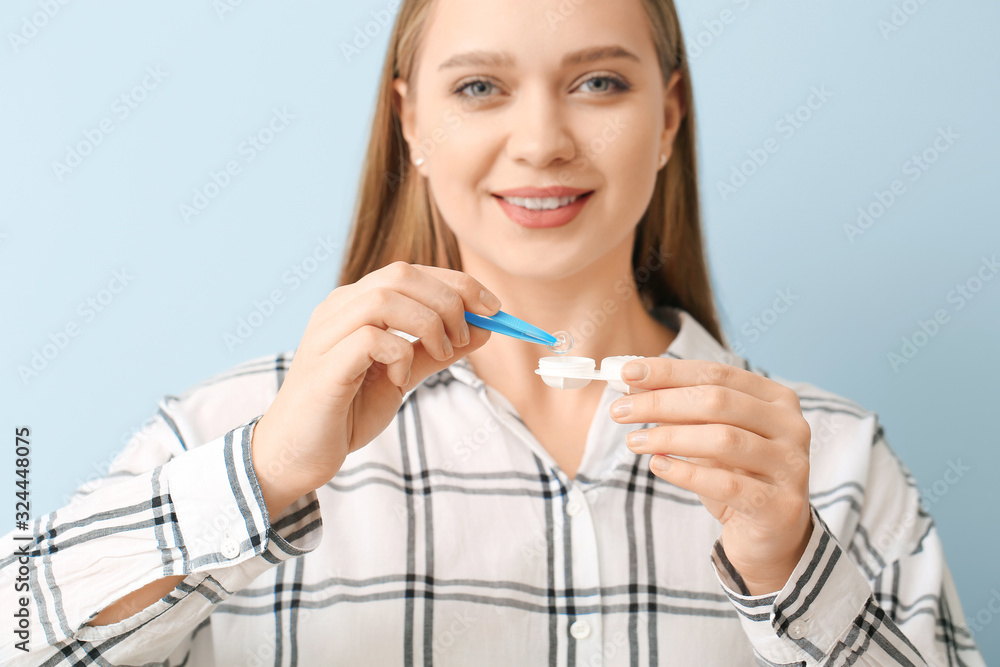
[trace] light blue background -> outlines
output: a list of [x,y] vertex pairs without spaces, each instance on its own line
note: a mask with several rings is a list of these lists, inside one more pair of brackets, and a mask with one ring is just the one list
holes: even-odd
[[[0,383],[1,427],[11,442],[15,424],[33,428],[32,507],[34,516],[59,508],[77,485],[104,472],[109,461],[155,408],[155,401],[248,358],[296,347],[312,309],[334,287],[340,254],[323,263],[296,288],[284,276],[325,238],[343,243],[389,28],[382,28],[350,63],[340,50],[388,1],[271,3],[244,2],[221,16],[210,0],[193,3],[69,3],[23,44],[10,40],[39,9],[37,2],[9,0],[0,14],[0,270],[4,318]],[[883,34],[878,21],[891,21],[895,3],[888,0],[782,3],[683,0],[682,18],[693,57],[705,221],[712,271],[727,332],[753,362],[782,377],[809,381],[878,411],[889,439],[924,489],[946,490],[928,497],[968,616],[993,620],[987,604],[999,590],[997,508],[1000,280],[991,281],[959,311],[947,293],[976,274],[982,259],[1000,252],[1000,229],[996,212],[1000,54],[1000,5],[989,0],[907,1],[918,10],[898,31]],[[203,213],[185,224],[177,208],[231,159],[241,162],[241,171]],[[893,371],[886,357],[940,308],[951,318],[910,362]],[[247,342],[230,350],[223,337],[276,287],[287,297]],[[897,178],[907,190],[865,233],[850,241],[843,228]],[[39,376],[23,383],[16,370],[71,321],[81,328]],[[740,189],[724,200],[716,185],[772,137],[779,149]],[[114,130],[60,182],[51,165],[107,117]],[[903,163],[932,145],[939,128],[951,128],[959,139],[914,183]],[[276,108],[295,117],[252,162],[240,150],[241,142],[266,126]],[[134,278],[91,322],[76,309],[123,269]],[[833,94],[791,138],[775,124],[806,102],[814,85]],[[167,74],[124,119],[113,101],[142,83],[147,67]],[[753,324],[772,304],[779,289],[799,299],[764,331]],[[976,636],[989,661],[1000,657],[999,625],[989,624]],[[942,486],[951,461],[972,467],[956,483]],[[11,485],[12,453],[1,464]]]

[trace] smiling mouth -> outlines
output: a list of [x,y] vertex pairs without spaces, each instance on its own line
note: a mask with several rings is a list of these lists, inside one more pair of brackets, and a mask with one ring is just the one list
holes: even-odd
[[564,226],[576,219],[589,201],[594,191],[560,197],[524,197],[493,194],[506,217],[521,227],[529,229],[550,229]]
[[533,198],[519,197],[505,197],[497,195],[492,195],[510,204],[524,208],[533,211],[545,211],[554,210],[565,207],[582,198],[590,196],[593,191],[582,194],[573,196],[561,197]]

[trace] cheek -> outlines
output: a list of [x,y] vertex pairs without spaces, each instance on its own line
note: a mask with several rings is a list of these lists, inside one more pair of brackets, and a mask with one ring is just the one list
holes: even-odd
[[484,127],[481,131],[477,131],[469,119],[460,120],[456,127],[447,126],[439,134],[440,141],[434,143],[434,153],[431,157],[435,176],[446,180],[450,189],[460,184],[467,190],[470,183],[481,182],[488,172],[490,156],[495,154],[491,148],[490,130]]
[[482,226],[476,223],[496,205],[486,188],[490,183],[490,179],[498,154],[495,128],[470,116],[464,117],[456,113],[451,116],[451,122],[443,125],[443,140],[434,144],[434,153],[431,157],[430,183],[435,201],[449,227],[459,235],[464,230],[478,229]]
[[632,174],[651,171],[659,154],[659,142],[661,127],[651,115],[644,110],[634,109],[633,113],[617,115],[602,128],[601,139],[607,142],[606,159],[609,169],[623,170],[617,173]]
[[609,137],[604,152],[594,152],[594,165],[602,174],[607,185],[607,195],[606,204],[622,215],[616,217],[637,221],[645,210],[653,191],[658,173],[656,169],[659,155],[659,131],[654,121],[648,117],[633,117],[627,119],[616,136],[610,128],[600,138]]
[[428,184],[430,194],[448,227],[460,238],[482,232],[481,220],[490,205],[489,196],[483,189],[484,178],[483,159],[476,150],[465,148],[450,139],[448,143],[438,146],[434,155],[430,158],[432,162]]

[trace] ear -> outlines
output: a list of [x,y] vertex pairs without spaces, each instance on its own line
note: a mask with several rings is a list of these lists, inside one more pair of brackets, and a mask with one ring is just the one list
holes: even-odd
[[665,123],[661,143],[661,153],[667,156],[668,160],[671,157],[675,139],[682,121],[687,110],[687,102],[685,98],[682,73],[676,69],[671,75],[664,96],[664,117]]
[[393,102],[400,120],[404,138],[411,148],[412,155],[412,148],[415,144],[414,119],[414,112],[413,105],[408,101],[407,96],[408,84],[403,78],[396,78],[393,83],[395,93]]

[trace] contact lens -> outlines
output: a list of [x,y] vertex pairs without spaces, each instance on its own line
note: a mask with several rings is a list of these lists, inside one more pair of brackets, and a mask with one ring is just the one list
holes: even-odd
[[550,345],[546,345],[547,349],[558,354],[564,354],[570,351],[573,347],[574,343],[574,339],[571,333],[564,331],[558,331],[553,333],[557,340],[556,344]]

